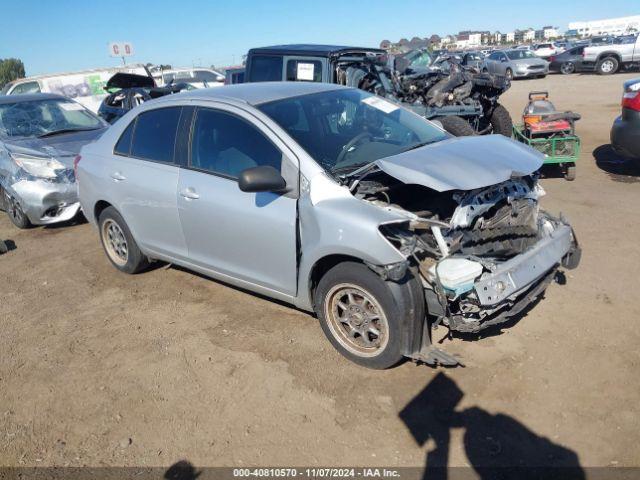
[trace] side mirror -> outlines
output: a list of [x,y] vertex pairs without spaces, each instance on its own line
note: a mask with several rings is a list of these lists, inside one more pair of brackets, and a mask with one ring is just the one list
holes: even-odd
[[501,58],[501,62],[506,63],[507,61],[507,59],[505,58]]
[[246,169],[240,173],[238,183],[240,190],[244,192],[286,192],[286,182],[278,170],[271,166],[259,166]]

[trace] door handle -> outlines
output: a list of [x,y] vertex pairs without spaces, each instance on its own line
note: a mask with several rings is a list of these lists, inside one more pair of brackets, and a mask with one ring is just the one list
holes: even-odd
[[186,199],[189,200],[195,200],[200,198],[200,197],[195,191],[193,188],[190,187],[180,191],[180,195]]
[[122,181],[126,179],[125,175],[124,177],[120,172],[115,172],[111,174],[111,178],[115,181],[117,182]]

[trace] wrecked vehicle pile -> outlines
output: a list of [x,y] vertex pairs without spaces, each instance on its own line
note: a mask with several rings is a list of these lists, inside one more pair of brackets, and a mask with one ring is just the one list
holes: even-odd
[[396,59],[383,50],[343,46],[321,45],[283,45],[251,49],[248,53],[246,82],[276,81],[304,81],[333,83],[359,89],[402,104],[425,118],[439,121],[448,132],[457,136],[497,133],[510,137],[512,128],[511,119],[507,110],[498,103],[498,97],[511,86],[507,79],[483,73],[462,65],[453,58],[439,58],[438,65],[414,66],[404,57]]
[[109,123],[113,123],[130,110],[143,103],[150,100],[185,90],[190,90],[195,88],[186,83],[173,83],[163,87],[156,87],[154,79],[150,76],[119,72],[110,78],[104,88],[107,92],[112,92],[104,99],[99,108],[98,115]]
[[[398,85],[397,96],[401,101],[411,104],[415,111],[421,105],[424,109],[423,115],[428,118],[438,118],[447,131],[457,136],[470,135],[469,128],[458,119],[464,118],[476,134],[501,134],[510,138],[512,131],[512,120],[508,111],[498,101],[500,95],[510,88],[510,81],[504,76],[481,73],[475,68],[462,65],[456,58],[447,56],[439,59],[433,66],[417,67],[406,65],[402,58],[396,59],[395,66]],[[442,115],[445,111],[449,115]]]

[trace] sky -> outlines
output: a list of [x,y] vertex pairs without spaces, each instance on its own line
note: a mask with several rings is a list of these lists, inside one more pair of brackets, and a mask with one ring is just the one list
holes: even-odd
[[16,57],[24,62],[27,75],[62,72],[118,65],[122,60],[108,56],[108,42],[127,41],[133,43],[134,53],[127,63],[170,64],[175,67],[238,64],[249,48],[287,43],[322,43],[377,47],[382,39],[396,41],[403,37],[454,34],[462,30],[512,31],[517,28],[539,28],[545,25],[557,26],[564,30],[570,21],[591,20],[640,14],[640,0],[492,0],[324,0],[320,1],[290,0],[225,0],[127,0],[88,1],[84,0],[0,0],[0,58]]

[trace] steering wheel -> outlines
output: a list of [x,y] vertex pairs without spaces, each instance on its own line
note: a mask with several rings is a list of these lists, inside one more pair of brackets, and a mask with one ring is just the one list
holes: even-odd
[[345,156],[350,150],[352,148],[366,138],[368,138],[370,142],[373,137],[369,132],[364,132],[357,135],[348,142],[342,149],[337,158],[335,165],[339,165],[343,161]]

